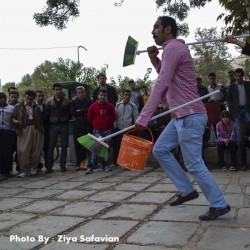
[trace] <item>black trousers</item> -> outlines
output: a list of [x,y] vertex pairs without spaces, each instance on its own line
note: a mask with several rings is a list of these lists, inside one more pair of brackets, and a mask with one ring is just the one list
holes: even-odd
[[229,146],[226,146],[224,142],[217,142],[218,159],[219,163],[219,167],[221,167],[225,166],[224,155],[224,150],[226,149],[230,150],[231,166],[232,166],[236,167],[237,161],[237,146],[236,142],[232,141],[227,145]]
[[15,142],[16,144],[15,137],[16,135],[14,131],[8,130],[0,129],[0,174],[5,175],[11,174],[10,173],[12,169],[13,160],[13,156],[15,149]]
[[243,166],[247,164],[247,154],[246,147],[249,147],[250,149],[250,141],[242,141],[240,144],[240,150],[241,158],[241,162]]
[[75,121],[73,128],[74,142],[76,158],[77,165],[79,165],[81,162],[82,161],[86,159],[89,152],[89,151],[82,146],[77,140],[77,138],[87,134],[87,133],[91,132],[91,130],[90,126],[86,120],[84,119],[76,118]]

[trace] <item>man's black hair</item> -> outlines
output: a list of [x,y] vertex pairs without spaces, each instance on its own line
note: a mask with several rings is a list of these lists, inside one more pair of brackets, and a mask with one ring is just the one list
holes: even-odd
[[44,91],[40,90],[36,90],[35,92],[36,96],[38,93],[43,94],[44,94]]
[[240,74],[241,73],[243,77],[244,75],[244,70],[241,68],[237,68],[235,71],[235,75],[236,73]]
[[171,28],[171,32],[174,37],[178,36],[177,35],[177,30],[178,30],[176,22],[174,18],[167,16],[161,16],[157,18],[159,19],[157,20],[160,20],[164,29],[168,26],[172,27]]
[[105,73],[101,73],[97,75],[97,78],[98,80],[101,76],[107,78]]
[[2,92],[0,92],[0,99],[4,98],[6,102],[7,99],[6,94]]
[[10,86],[7,91],[8,91],[8,93],[12,90],[16,90],[17,92],[17,88],[14,86]]
[[211,76],[216,77],[216,73],[212,72],[210,72],[208,76]]
[[9,96],[12,94],[16,94],[19,98],[19,92],[17,90],[13,90],[9,92]]
[[107,90],[103,89],[101,89],[98,91],[98,95],[101,93],[103,93],[107,94]]
[[131,90],[127,89],[126,89],[124,90],[123,91],[123,95],[126,93],[131,93]]
[[26,91],[25,92],[25,96],[28,95],[29,96],[33,96],[35,99],[35,95],[36,95],[34,91],[32,90],[28,90]]
[[56,88],[62,88],[62,84],[58,83],[54,83],[53,86],[53,90]]

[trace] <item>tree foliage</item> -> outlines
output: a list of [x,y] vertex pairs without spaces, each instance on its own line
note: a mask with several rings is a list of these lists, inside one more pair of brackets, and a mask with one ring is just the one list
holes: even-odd
[[226,27],[226,32],[231,34],[238,35],[242,34],[243,33],[248,33],[250,30],[249,23],[249,19],[247,15],[247,5],[250,5],[250,1],[248,0],[236,0],[238,1],[232,0],[219,0],[219,2],[225,9],[229,13],[223,13],[219,15],[217,19],[224,19],[225,24],[227,28]]
[[16,85],[16,83],[14,82],[9,82],[5,83],[2,87],[2,91],[7,94],[8,92],[8,88],[11,87],[15,87]]
[[[45,62],[37,66],[32,74],[25,74],[19,83],[11,82],[7,83],[3,85],[3,90],[6,94],[8,87],[13,86],[17,87],[21,97],[23,97],[25,91],[29,89],[34,90],[40,90],[44,91],[46,99],[47,98],[52,95],[52,84],[56,82],[70,82],[75,81],[84,83],[90,86],[90,92],[94,90],[98,84],[97,77],[98,73],[105,73],[108,67],[107,65],[103,67],[98,70],[92,67],[84,67],[83,64],[73,61],[69,59],[64,59],[60,58],[55,62],[45,61]],[[117,88],[119,95],[126,88],[128,87],[128,82],[131,78],[118,76],[117,79],[112,78],[107,82]],[[147,70],[143,78],[135,80],[139,87],[145,84],[149,86],[151,82],[149,78],[152,69],[147,69]]]
[[[57,29],[64,29],[69,20],[78,17],[80,13],[79,10],[79,4],[80,0],[46,0],[46,7],[44,7],[43,11],[39,13],[35,13],[33,17],[36,21],[37,25],[42,26],[54,25]],[[224,7],[227,12],[220,14],[217,19],[223,19],[225,23],[226,27],[226,32],[236,35],[238,34],[247,33],[250,29],[249,25],[250,13],[250,0],[219,0],[219,4]],[[187,17],[189,12],[191,8],[200,8],[204,7],[208,3],[213,0],[155,0],[156,6],[158,8],[162,8],[164,14],[167,14],[174,17],[177,21],[179,28],[179,34],[183,35],[185,36],[189,34],[188,24],[184,22]],[[125,0],[114,0],[114,6],[121,6]],[[249,12],[249,18],[247,13]]]
[[[216,73],[218,82],[221,83],[227,83],[226,77],[227,73],[230,69],[230,56],[227,46],[223,43],[217,42],[219,43],[213,44],[209,43],[193,45],[192,50],[194,53],[194,60],[196,72],[196,75],[202,77],[204,82],[206,82],[208,78],[208,73],[212,72]],[[215,28],[211,28],[209,29],[197,29],[195,32],[195,38],[197,41],[202,40],[215,39],[219,36]]]
[[79,1],[81,0],[47,0],[46,3],[47,5],[41,13],[35,13],[33,16],[37,25],[42,26],[54,25],[56,28],[60,30],[66,28],[66,24],[70,19],[71,18],[73,19],[79,16]]

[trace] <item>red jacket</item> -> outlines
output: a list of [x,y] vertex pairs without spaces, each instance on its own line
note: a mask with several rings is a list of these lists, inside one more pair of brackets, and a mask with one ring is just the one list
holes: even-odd
[[99,130],[103,131],[108,130],[112,130],[113,128],[114,122],[116,119],[116,115],[114,106],[111,103],[107,102],[103,103],[105,104],[100,104],[98,100],[91,105],[90,106],[88,112],[88,122],[92,125],[94,130]]

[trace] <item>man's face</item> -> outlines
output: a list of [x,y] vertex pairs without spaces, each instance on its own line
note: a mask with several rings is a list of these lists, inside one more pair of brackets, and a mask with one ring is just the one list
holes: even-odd
[[0,106],[1,106],[6,103],[6,99],[4,98],[0,98]]
[[153,28],[152,32],[151,32],[155,41],[156,44],[161,46],[167,39],[167,37],[169,33],[169,28],[170,30],[169,25],[167,28],[163,28],[161,21],[162,20],[157,20],[154,25]]
[[85,91],[83,89],[79,89],[75,92],[77,93],[77,97],[80,99],[84,99],[85,97]]
[[198,79],[197,82],[197,86],[201,86],[202,84],[202,80]]
[[42,104],[44,100],[44,94],[40,92],[37,92],[36,95],[36,100],[38,104]]
[[242,82],[243,81],[243,77],[244,77],[242,73],[236,73],[235,76],[237,82]]
[[129,92],[125,92],[123,95],[123,100],[126,104],[127,103],[130,101],[131,97],[131,93]]
[[142,94],[147,95],[148,95],[148,89],[147,88],[143,88],[142,89],[141,88]]
[[61,98],[63,95],[62,87],[55,87],[53,91],[54,92],[54,96],[57,98]]
[[34,100],[34,96],[30,95],[25,95],[25,101],[28,106],[32,106],[32,104]]
[[17,104],[18,102],[18,97],[19,99],[18,94],[10,94],[9,98],[10,100],[10,104],[13,105]]
[[216,76],[209,76],[209,80],[211,85],[216,85]]
[[135,83],[129,83],[129,86],[131,90],[134,90],[135,88]]
[[101,104],[105,103],[107,99],[107,94],[102,92],[101,91],[98,95],[98,99]]
[[235,74],[233,73],[228,73],[228,77],[230,82],[233,82],[235,79]]
[[100,76],[98,79],[100,85],[105,85],[106,83],[107,78],[104,76]]

